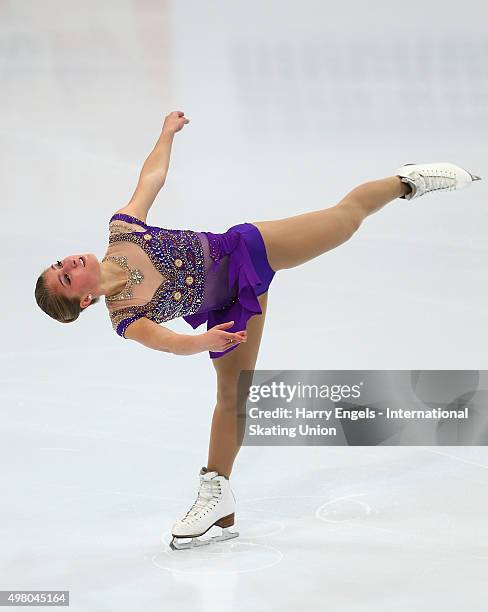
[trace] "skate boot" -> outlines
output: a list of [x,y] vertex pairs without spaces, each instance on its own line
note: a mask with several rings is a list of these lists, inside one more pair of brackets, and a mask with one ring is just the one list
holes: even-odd
[[460,190],[466,188],[473,182],[481,178],[452,163],[444,162],[439,163],[417,164],[406,164],[397,169],[394,174],[400,177],[402,181],[410,186],[412,191],[400,197],[402,199],[411,200],[433,191],[440,190]]
[[[176,550],[188,549],[234,538],[238,536],[238,532],[229,532],[228,528],[234,525],[235,499],[230,487],[229,480],[215,471],[209,471],[204,466],[200,471],[200,487],[196,501],[184,517],[176,522],[171,529],[173,538],[170,544],[171,549]],[[222,534],[206,539],[198,539],[215,525],[222,528]],[[190,540],[186,542],[179,542],[181,538]]]

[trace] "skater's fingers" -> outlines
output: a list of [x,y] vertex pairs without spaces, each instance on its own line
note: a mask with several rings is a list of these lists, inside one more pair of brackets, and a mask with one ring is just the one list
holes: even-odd
[[234,321],[229,321],[224,323],[215,325],[214,328],[215,329],[220,329],[229,327],[233,325],[234,323]]
[[228,341],[239,342],[244,341],[247,339],[237,333],[223,332],[221,332],[221,336],[222,336],[224,340]]
[[231,347],[247,341],[247,331],[243,330],[236,332],[230,332],[224,331],[223,327],[228,327],[234,324],[234,321],[231,321],[216,325],[203,334],[206,340],[205,345],[209,350],[224,351]]

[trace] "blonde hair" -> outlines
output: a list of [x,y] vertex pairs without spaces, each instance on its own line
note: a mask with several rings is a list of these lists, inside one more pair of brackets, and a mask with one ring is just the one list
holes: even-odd
[[[48,286],[42,273],[37,280],[35,288],[35,298],[38,305],[44,312],[57,321],[64,323],[72,322],[76,320],[85,308],[80,308],[80,298],[68,298],[64,296],[53,293]],[[92,299],[91,304],[95,304],[100,300],[99,296]]]

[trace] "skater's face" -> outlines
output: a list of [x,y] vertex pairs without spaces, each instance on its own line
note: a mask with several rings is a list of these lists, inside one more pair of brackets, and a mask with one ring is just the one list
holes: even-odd
[[[97,257],[93,253],[81,254],[77,254],[68,256],[61,260],[54,262],[49,268],[44,271],[44,278],[53,293],[69,298],[79,298],[81,302],[89,293],[95,293],[99,283],[101,271]],[[89,304],[84,304],[83,307]]]

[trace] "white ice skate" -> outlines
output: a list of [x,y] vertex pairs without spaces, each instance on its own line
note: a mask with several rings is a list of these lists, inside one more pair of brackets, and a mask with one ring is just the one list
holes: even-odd
[[[200,487],[197,499],[185,516],[174,524],[172,528],[172,534],[173,538],[170,544],[171,549],[176,550],[188,549],[237,537],[239,532],[230,532],[228,528],[234,525],[235,507],[235,498],[230,487],[229,480],[215,471],[209,471],[204,466],[200,471]],[[205,539],[198,538],[212,528],[214,525],[222,528],[222,534]],[[191,538],[189,542],[180,542],[181,537],[185,539]]]
[[452,163],[447,162],[418,164],[406,164],[397,169],[394,174],[401,177],[402,182],[410,184],[412,191],[401,197],[402,199],[411,200],[433,191],[442,190],[460,190],[466,188],[473,182],[481,179],[481,177],[474,175],[462,168]]

